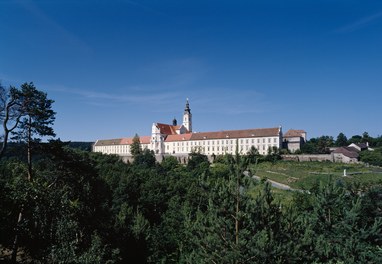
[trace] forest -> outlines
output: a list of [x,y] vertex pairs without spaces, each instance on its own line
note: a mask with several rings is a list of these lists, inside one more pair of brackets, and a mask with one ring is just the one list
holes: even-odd
[[[293,192],[291,201],[284,203],[274,197],[274,192],[266,181],[255,181],[252,177],[254,168],[261,162],[282,162],[272,156],[264,157],[257,155],[227,155],[217,158],[212,165],[205,156],[199,153],[191,153],[188,165],[179,164],[175,157],[168,157],[158,164],[152,151],[142,149],[137,141],[134,145],[134,162],[124,163],[116,156],[90,152],[53,138],[54,113],[51,100],[30,83],[17,90],[4,101],[6,106],[14,99],[16,107],[10,113],[13,118],[11,123],[4,122],[6,115],[2,117],[8,133],[17,144],[3,144],[0,163],[0,261],[7,263],[276,263],[382,263],[382,184],[351,184],[338,180],[322,183],[318,181],[309,189]],[[49,141],[41,141],[42,137],[50,137]]]

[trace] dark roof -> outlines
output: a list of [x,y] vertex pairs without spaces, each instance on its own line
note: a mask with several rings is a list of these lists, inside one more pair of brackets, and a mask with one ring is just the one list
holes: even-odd
[[368,147],[369,146],[365,143],[357,143],[354,145],[356,145],[362,149],[367,149]]
[[95,146],[104,146],[115,145],[119,145],[121,141],[121,138],[117,139],[113,139],[101,140],[97,140],[95,144]]
[[[133,138],[119,138],[115,139],[99,140],[97,140],[94,146],[102,146],[119,145],[128,145],[132,144],[133,140]],[[141,136],[142,137],[139,137],[141,145],[142,144],[149,144],[150,142],[151,136]]]
[[352,158],[357,158],[359,157],[358,150],[353,147],[340,147],[333,151],[333,153],[335,153],[342,154],[347,157]]

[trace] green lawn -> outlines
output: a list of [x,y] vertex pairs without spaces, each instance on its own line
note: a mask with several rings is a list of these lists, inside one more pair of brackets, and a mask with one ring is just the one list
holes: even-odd
[[[274,163],[266,162],[251,166],[251,170],[258,176],[263,177],[282,183],[289,185],[293,188],[308,189],[314,185],[317,181],[322,182],[328,182],[330,179],[335,180],[340,178],[345,181],[354,183],[357,182],[364,184],[382,183],[382,168],[368,167],[361,164],[349,164],[326,162],[303,162],[283,161],[279,161]],[[345,168],[348,176],[344,177],[343,176]]]

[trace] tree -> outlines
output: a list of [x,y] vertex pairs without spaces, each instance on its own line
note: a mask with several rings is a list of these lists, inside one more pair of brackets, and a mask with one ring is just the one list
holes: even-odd
[[332,147],[334,143],[333,137],[331,136],[322,136],[318,138],[317,145],[317,149],[320,154],[326,154],[330,153],[329,148],[330,147]]
[[21,89],[22,117],[18,125],[18,130],[13,137],[21,142],[26,142],[27,146],[28,174],[28,179],[32,180],[32,154],[33,144],[40,141],[43,136],[55,136],[54,129],[50,126],[54,123],[55,117],[55,113],[52,109],[53,100],[47,98],[47,94],[41,91],[37,90],[33,83],[25,83],[21,85]]
[[9,137],[10,133],[16,129],[19,123],[22,114],[21,107],[21,95],[19,90],[11,86],[8,90],[0,84],[0,120],[2,121],[3,129],[2,144],[0,150],[0,159],[6,150]]
[[338,147],[340,147],[348,145],[348,140],[344,133],[340,132],[342,133],[339,133],[335,142],[335,145]]
[[362,141],[362,143],[366,143],[370,142],[371,138],[372,139],[369,135],[368,132],[365,131],[362,135],[361,143]]
[[249,163],[255,164],[259,161],[258,160],[260,157],[259,151],[255,148],[257,147],[251,146],[250,150],[247,152],[247,156]]
[[[33,143],[40,142],[40,137],[47,136],[55,136],[54,130],[51,126],[55,119],[55,113],[51,108],[54,101],[47,98],[47,94],[36,89],[32,82],[28,83],[21,84],[21,90],[17,93],[20,93],[20,105],[22,116],[18,121],[17,130],[13,132],[15,134],[14,138],[21,142],[26,142],[27,148],[28,181],[32,183],[32,153]],[[12,261],[16,263],[16,256],[18,248],[18,237],[19,233],[18,229],[23,218],[24,204],[22,204],[20,210],[15,231],[15,237],[12,251]]]
[[142,148],[140,143],[140,139],[138,135],[139,134],[135,134],[134,139],[133,137],[132,144],[130,146],[130,151],[132,155],[134,158],[140,154],[142,153]]
[[371,151],[368,150],[360,152],[360,160],[371,165],[378,166],[382,166],[382,149],[375,149],[377,150]]
[[348,141],[349,144],[354,143],[360,143],[362,139],[362,136],[358,135],[353,135]]
[[302,146],[301,150],[303,153],[312,154],[326,154],[330,153],[329,148],[333,146],[334,146],[334,140],[332,136],[323,136],[316,138],[312,138],[308,141]]

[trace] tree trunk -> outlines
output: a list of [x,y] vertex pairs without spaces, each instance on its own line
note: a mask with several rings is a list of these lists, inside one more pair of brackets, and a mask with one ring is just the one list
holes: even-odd
[[7,145],[8,140],[9,132],[6,126],[6,122],[5,119],[3,123],[4,131],[4,136],[0,152],[0,158],[2,157],[5,152]]
[[237,172],[237,182],[236,199],[236,208],[235,225],[235,236],[236,246],[240,245],[239,244],[239,212],[240,194],[240,179],[239,172]]
[[29,116],[28,123],[28,129],[27,134],[28,132],[27,147],[27,153],[28,171],[28,180],[31,181],[32,179],[32,140],[31,135],[32,131],[31,125],[32,127],[32,121],[31,116]]
[[18,248],[19,231],[19,227],[23,217],[23,207],[25,206],[22,206],[20,211],[19,214],[17,223],[15,229],[15,236],[12,248],[11,263],[16,263],[17,254]]
[[18,115],[15,119],[15,123],[12,128],[8,128],[8,123],[10,120],[11,119],[10,114],[12,107],[14,107],[15,103],[15,101],[12,101],[8,103],[5,108],[5,114],[3,122],[3,126],[4,136],[2,144],[0,151],[0,158],[2,157],[6,150],[8,141],[9,133],[13,131],[17,126],[19,123],[19,122],[21,115]]

